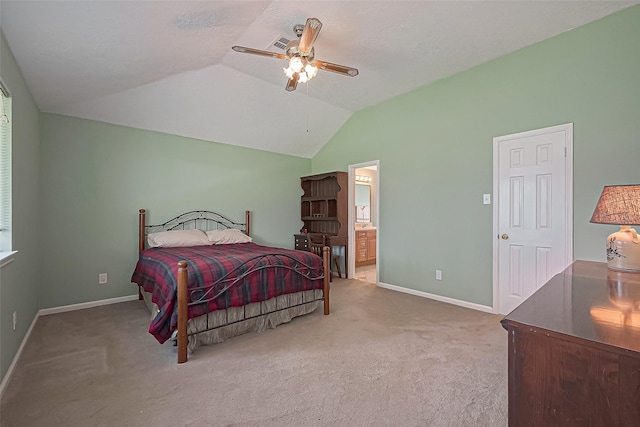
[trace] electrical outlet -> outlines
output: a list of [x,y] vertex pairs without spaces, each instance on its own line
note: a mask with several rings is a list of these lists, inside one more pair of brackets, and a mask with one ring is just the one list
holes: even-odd
[[442,280],[442,271],[440,270],[436,270],[436,280]]
[[16,330],[17,322],[17,313],[15,310],[13,313],[13,330]]
[[99,284],[107,284],[108,282],[108,280],[107,273],[100,273],[99,276]]

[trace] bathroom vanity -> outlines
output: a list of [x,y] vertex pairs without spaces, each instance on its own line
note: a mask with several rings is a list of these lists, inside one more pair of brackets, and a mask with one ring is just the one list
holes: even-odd
[[358,228],[355,230],[356,254],[356,258],[355,263],[356,267],[374,264],[376,263],[376,238],[377,230],[374,228]]

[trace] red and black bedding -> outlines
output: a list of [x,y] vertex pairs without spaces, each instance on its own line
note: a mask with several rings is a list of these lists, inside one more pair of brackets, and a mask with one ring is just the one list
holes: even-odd
[[206,246],[176,247],[154,247],[142,251],[131,280],[152,295],[152,301],[157,305],[159,312],[150,325],[149,331],[161,344],[170,338],[178,323],[177,291],[178,287],[178,261],[187,261],[188,281],[188,302],[187,317],[191,319],[210,312],[267,300],[280,295],[324,288],[322,259],[313,253],[263,246],[253,243],[235,243]]

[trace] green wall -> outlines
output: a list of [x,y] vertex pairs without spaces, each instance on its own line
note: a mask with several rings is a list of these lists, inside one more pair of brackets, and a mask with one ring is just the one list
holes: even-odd
[[[482,193],[492,193],[492,141],[494,137],[566,123],[574,122],[574,259],[605,261],[604,240],[616,227],[588,223],[603,185],[640,182],[640,5],[618,13],[380,104],[355,114],[312,160],[313,173],[331,170],[347,170],[348,165],[380,159],[380,220],[379,225],[380,281],[387,283],[485,305],[492,306],[492,206],[482,205]],[[435,269],[443,269],[443,281],[435,281]]]
[[[4,377],[38,309],[38,294],[37,273],[40,257],[39,212],[39,153],[40,147],[39,112],[2,34],[0,32],[0,76],[11,92],[12,98],[12,204],[13,211],[12,232],[13,249],[19,251],[13,261],[0,269],[0,383]],[[12,329],[12,314],[17,311],[18,319],[16,330]]]
[[[300,177],[309,173],[311,161],[306,159],[63,116],[42,114],[42,244],[43,257],[40,270],[40,309],[134,294],[137,290],[130,280],[137,258],[137,225],[139,208],[148,209],[148,223],[161,223],[183,212],[202,209],[217,211],[233,219],[244,219],[244,210],[252,211],[252,235],[257,243],[293,248],[293,235],[300,227],[299,213]],[[108,272],[109,284],[98,286],[98,273]]]

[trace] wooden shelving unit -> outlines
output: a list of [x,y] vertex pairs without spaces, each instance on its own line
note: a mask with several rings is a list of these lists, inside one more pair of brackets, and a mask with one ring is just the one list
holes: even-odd
[[[304,192],[301,198],[301,218],[307,231],[307,235],[295,235],[296,249],[307,250],[304,246],[311,239],[316,242],[324,242],[332,247],[344,246],[345,266],[348,266],[348,173],[337,171],[309,176],[301,177],[301,186]],[[347,277],[347,270],[344,275]]]
[[348,185],[348,177],[346,172],[332,172],[310,176],[301,177],[301,186],[304,192],[301,198],[301,218],[305,227],[311,235],[315,233],[339,237],[345,237],[349,234],[347,229],[348,221],[347,197]]

